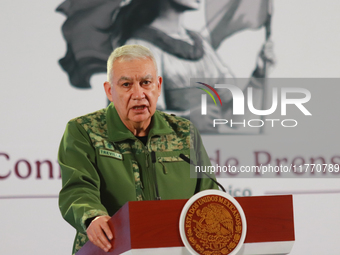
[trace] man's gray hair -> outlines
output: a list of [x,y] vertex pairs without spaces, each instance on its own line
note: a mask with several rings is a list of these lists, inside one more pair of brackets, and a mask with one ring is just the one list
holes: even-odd
[[143,59],[150,58],[153,62],[155,66],[157,73],[157,64],[155,59],[151,51],[146,47],[139,45],[125,45],[115,49],[110,55],[107,62],[107,78],[110,83],[112,82],[112,75],[113,71],[112,68],[113,64],[116,60],[123,61],[130,61],[136,59]]

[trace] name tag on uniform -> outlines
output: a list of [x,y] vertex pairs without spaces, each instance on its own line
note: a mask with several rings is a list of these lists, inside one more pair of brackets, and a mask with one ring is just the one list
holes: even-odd
[[123,158],[122,154],[108,150],[102,149],[99,150],[99,155],[111,157],[122,160]]

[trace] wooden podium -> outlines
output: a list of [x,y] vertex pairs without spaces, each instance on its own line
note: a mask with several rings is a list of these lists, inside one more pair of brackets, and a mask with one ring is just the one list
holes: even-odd
[[[113,247],[109,252],[105,252],[88,241],[76,255],[129,254],[145,254],[149,255],[153,254],[172,255],[179,254],[184,255],[189,253],[184,246],[180,236],[179,227],[179,220],[182,209],[187,200],[163,200],[155,201],[128,202],[110,219],[109,224],[112,229],[114,225],[114,233],[115,237],[112,243]],[[247,234],[242,249],[237,253],[238,255],[263,254],[288,254],[291,250],[295,239],[294,230],[293,197],[290,195],[274,196],[242,197],[235,198],[242,207],[246,217],[247,225]]]

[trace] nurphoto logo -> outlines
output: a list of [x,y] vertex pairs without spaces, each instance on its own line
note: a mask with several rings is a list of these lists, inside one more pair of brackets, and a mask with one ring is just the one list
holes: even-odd
[[[292,87],[284,87],[278,88],[274,86],[271,90],[271,106],[264,109],[256,109],[254,102],[254,94],[253,87],[249,86],[244,90],[235,85],[229,84],[215,84],[214,87],[202,82],[196,82],[210,89],[217,97],[222,108],[223,103],[230,103],[228,102],[223,102],[223,97],[221,98],[224,89],[228,90],[231,95],[232,111],[233,116],[245,116],[249,112],[253,116],[266,116],[266,119],[262,118],[252,119],[248,118],[248,117],[240,121],[238,117],[238,122],[232,119],[225,119],[221,118],[212,120],[213,127],[220,125],[228,125],[232,127],[236,125],[247,127],[245,126],[257,128],[264,126],[267,123],[274,127],[277,122],[280,122],[282,127],[296,127],[299,122],[295,119],[271,119],[267,117],[274,113],[280,108],[280,116],[287,116],[287,105],[293,105],[306,116],[312,116],[311,112],[303,105],[310,101],[311,97],[310,91],[304,88]],[[214,97],[210,91],[204,88],[196,87],[207,93],[201,95],[201,115],[207,115],[208,104],[207,102],[207,94],[210,96],[214,102],[215,106],[218,105]],[[215,90],[218,89],[219,93]]]

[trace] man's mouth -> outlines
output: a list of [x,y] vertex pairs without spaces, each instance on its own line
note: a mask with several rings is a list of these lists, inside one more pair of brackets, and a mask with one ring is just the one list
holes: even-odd
[[142,110],[146,108],[146,106],[144,105],[140,106],[134,106],[133,109],[138,110]]

